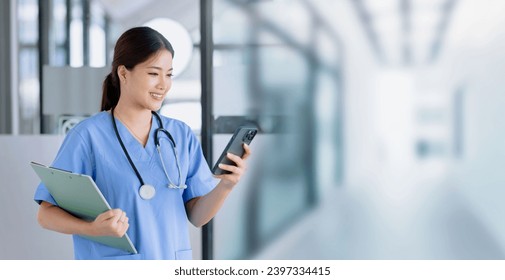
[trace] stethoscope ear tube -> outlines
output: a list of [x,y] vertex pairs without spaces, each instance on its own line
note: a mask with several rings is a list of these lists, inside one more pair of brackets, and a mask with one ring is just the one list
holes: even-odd
[[112,120],[115,133],[118,140],[129,162],[135,173],[141,184],[141,185],[145,185],[144,181],[132,160],[128,152],[127,151],[125,146],[120,136],[118,131],[116,122],[114,116],[114,108],[112,108],[111,111]]

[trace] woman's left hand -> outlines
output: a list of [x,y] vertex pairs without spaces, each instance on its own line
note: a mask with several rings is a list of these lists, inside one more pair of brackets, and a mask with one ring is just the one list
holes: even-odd
[[246,162],[245,160],[249,157],[251,153],[250,149],[248,145],[244,143],[243,146],[245,152],[242,158],[234,154],[228,153],[227,157],[236,164],[236,166],[223,164],[219,164],[219,168],[228,171],[232,173],[228,174],[215,175],[215,177],[221,179],[221,182],[225,184],[230,187],[232,187],[238,183],[241,177],[245,172],[247,168]]

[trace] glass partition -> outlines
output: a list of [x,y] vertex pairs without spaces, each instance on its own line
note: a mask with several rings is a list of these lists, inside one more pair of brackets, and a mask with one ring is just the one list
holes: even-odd
[[[235,127],[244,124],[254,124],[261,130],[251,145],[253,152],[245,178],[236,187],[222,210],[215,219],[214,249],[216,259],[231,259],[250,258],[266,247],[315,205],[320,188],[318,180],[328,185],[336,185],[340,157],[336,156],[340,151],[335,145],[338,128],[334,125],[339,116],[339,97],[338,70],[339,44],[329,36],[324,36],[323,28],[315,24],[319,16],[306,5],[306,1],[246,1],[214,0],[214,66],[213,70],[214,84],[214,158],[218,155],[228,140]],[[321,54],[318,50],[332,49],[330,53]],[[314,34],[323,33],[316,41]],[[323,170],[315,170],[323,165]],[[324,150],[329,145],[332,149]]]

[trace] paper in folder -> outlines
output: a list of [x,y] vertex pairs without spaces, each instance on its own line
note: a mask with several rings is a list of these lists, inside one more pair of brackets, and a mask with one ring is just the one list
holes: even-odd
[[[92,221],[100,214],[110,209],[112,209],[91,177],[87,175],[77,174],[55,168],[45,166],[39,163],[31,162],[32,167],[53,197],[60,208],[65,210],[75,216],[85,220]],[[106,245],[125,250],[125,251],[136,254],[137,251],[126,233],[124,236],[120,238],[109,236],[80,236]]]

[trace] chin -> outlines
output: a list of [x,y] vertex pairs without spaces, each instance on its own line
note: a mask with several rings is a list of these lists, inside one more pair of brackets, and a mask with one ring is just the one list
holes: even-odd
[[156,111],[160,110],[161,106],[162,106],[162,102],[158,103],[160,104],[149,104],[151,105],[147,107],[152,111]]

